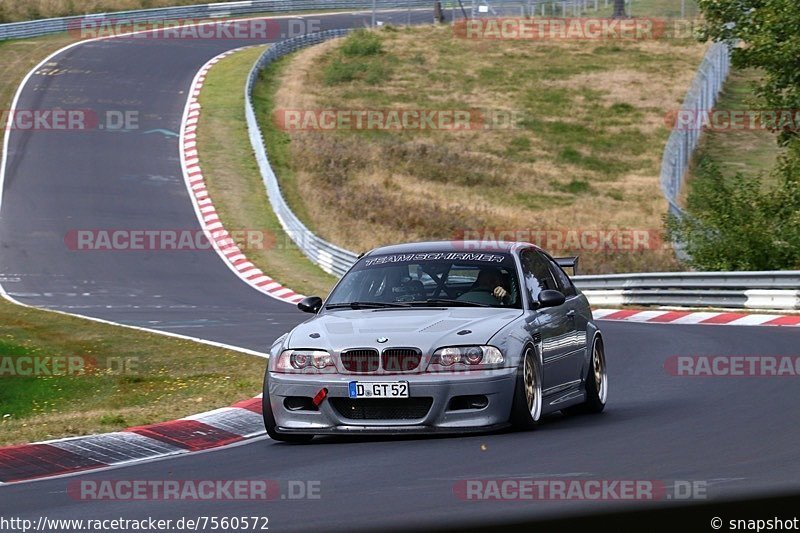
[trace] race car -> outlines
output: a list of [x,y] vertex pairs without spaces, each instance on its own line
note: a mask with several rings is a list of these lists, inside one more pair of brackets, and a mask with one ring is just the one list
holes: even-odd
[[271,348],[263,389],[263,417],[268,436],[277,441],[304,442],[323,434],[367,434],[452,433],[493,430],[511,425],[523,430],[535,427],[543,416],[554,411],[600,413],[606,405],[608,383],[603,339],[585,296],[576,288],[563,268],[577,269],[577,258],[555,259],[534,244],[515,242],[446,241],[401,244],[377,248],[361,255],[324,300],[314,296],[303,299],[297,307],[314,316],[277,339]]

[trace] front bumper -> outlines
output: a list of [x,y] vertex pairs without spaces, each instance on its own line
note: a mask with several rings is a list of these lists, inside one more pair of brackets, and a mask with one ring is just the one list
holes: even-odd
[[[515,367],[453,374],[443,372],[439,373],[380,375],[298,375],[269,372],[269,390],[270,402],[278,431],[284,433],[321,434],[363,434],[461,433],[471,431],[484,431],[507,426],[513,399],[516,376]],[[398,419],[388,418],[353,419],[332,405],[331,398],[349,398],[349,381],[408,381],[410,397],[414,399],[431,398],[431,404],[424,416]],[[327,389],[327,398],[318,406],[318,410],[289,410],[284,401],[289,397],[314,398],[323,387]],[[487,406],[480,408],[457,408],[450,400],[462,396],[485,397]],[[398,403],[404,400],[391,400]]]

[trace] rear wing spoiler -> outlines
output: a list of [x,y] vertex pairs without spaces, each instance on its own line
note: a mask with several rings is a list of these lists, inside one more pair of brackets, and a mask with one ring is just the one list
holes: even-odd
[[573,256],[571,257],[562,257],[554,258],[556,262],[560,267],[565,268],[572,268],[572,276],[578,275],[578,270],[579,256]]

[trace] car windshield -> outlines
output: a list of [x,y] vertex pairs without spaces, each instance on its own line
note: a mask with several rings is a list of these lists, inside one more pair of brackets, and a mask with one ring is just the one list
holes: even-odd
[[426,252],[403,254],[368,256],[361,259],[344,277],[327,300],[326,305],[327,309],[421,306],[474,306],[508,308],[521,308],[521,299],[514,260],[510,254],[474,252]]

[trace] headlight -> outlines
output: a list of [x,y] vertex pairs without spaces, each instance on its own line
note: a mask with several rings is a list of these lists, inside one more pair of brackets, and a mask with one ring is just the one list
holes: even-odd
[[272,367],[272,371],[284,373],[317,373],[327,368],[330,369],[326,372],[336,372],[333,358],[327,351],[319,350],[308,350],[300,349],[298,350],[285,350],[280,354]]
[[481,368],[497,365],[504,363],[504,357],[500,350],[492,346],[462,346],[458,347],[449,347],[441,348],[435,351],[428,366],[428,371],[444,371],[462,369]]

